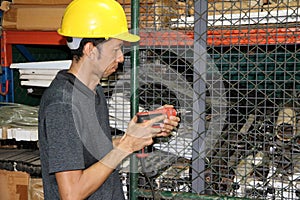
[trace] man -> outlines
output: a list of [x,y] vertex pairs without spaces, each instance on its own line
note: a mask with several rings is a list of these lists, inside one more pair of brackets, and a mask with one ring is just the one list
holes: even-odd
[[[82,199],[95,199],[116,200],[124,198],[118,172],[116,169],[122,160],[132,153],[141,149],[153,142],[152,138],[158,136],[167,136],[178,123],[180,118],[174,117],[169,119],[165,116],[160,116],[143,123],[137,123],[136,116],[129,122],[127,131],[121,139],[113,145],[111,137],[106,100],[100,84],[100,78],[107,77],[117,70],[118,64],[124,61],[122,47],[124,41],[133,42],[139,41],[139,37],[128,32],[126,17],[122,7],[114,0],[74,0],[66,9],[61,26],[57,33],[67,37],[67,43],[73,56],[72,63],[69,69],[60,71],[42,97],[39,112],[39,139],[43,181],[45,199],[69,199],[73,200]],[[164,121],[159,128],[152,127],[153,123]]]

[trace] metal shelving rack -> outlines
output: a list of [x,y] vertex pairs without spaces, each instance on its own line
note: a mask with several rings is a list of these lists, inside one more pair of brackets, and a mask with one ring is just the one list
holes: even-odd
[[11,63],[13,62],[12,53],[12,45],[26,44],[43,45],[65,45],[64,39],[54,31],[23,31],[3,30],[1,38],[1,64],[3,73],[2,74],[1,90],[0,101],[9,102],[14,102],[14,91],[13,76],[13,72],[10,68]]
[[[56,31],[27,31],[7,30],[3,30],[1,38],[1,55],[2,77],[0,88],[0,100],[6,102],[14,102],[13,81],[13,75],[12,71],[9,67],[12,62],[12,45],[26,44],[39,45],[65,45],[65,41],[63,37],[57,34]],[[238,44],[239,45],[248,45],[252,44],[259,45],[273,45],[278,43],[295,44],[300,44],[300,28],[286,28],[274,29],[270,28],[268,29],[240,29],[220,30],[216,29],[207,31],[207,46],[225,46]],[[141,39],[140,43],[140,47],[151,46],[173,46],[188,45],[192,46],[194,42],[194,35],[193,31],[188,31],[182,32],[178,31],[174,32],[158,31],[154,32],[140,32]],[[258,34],[261,37],[257,37]]]

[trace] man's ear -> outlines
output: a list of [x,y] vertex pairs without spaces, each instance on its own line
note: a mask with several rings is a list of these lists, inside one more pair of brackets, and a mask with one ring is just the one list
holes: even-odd
[[89,57],[94,56],[94,54],[95,54],[93,50],[94,50],[94,46],[91,42],[87,42],[84,46],[83,50],[83,54]]

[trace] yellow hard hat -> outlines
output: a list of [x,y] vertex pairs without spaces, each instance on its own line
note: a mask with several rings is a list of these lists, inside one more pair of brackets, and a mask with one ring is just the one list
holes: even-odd
[[68,6],[65,11],[62,21],[61,26],[58,30],[58,34],[65,36],[77,38],[114,38],[130,42],[134,42],[139,41],[140,37],[129,33],[128,30],[127,22],[125,13],[121,5],[117,1],[113,0],[73,0]]

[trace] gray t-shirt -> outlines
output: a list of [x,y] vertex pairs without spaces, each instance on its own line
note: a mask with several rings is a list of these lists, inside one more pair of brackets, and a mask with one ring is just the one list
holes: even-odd
[[[57,183],[55,177],[56,172],[85,169],[104,157],[112,148],[111,134],[109,124],[108,111],[105,97],[102,89],[100,85],[96,88],[96,94],[88,88],[74,76],[65,70],[61,70],[51,84],[49,88],[47,88],[42,97],[39,110],[39,135],[40,157],[41,160],[44,194],[46,200],[52,200],[59,199],[59,195]],[[100,188],[87,199],[108,200],[123,200],[124,196],[118,171],[115,170],[112,175],[108,178]]]

